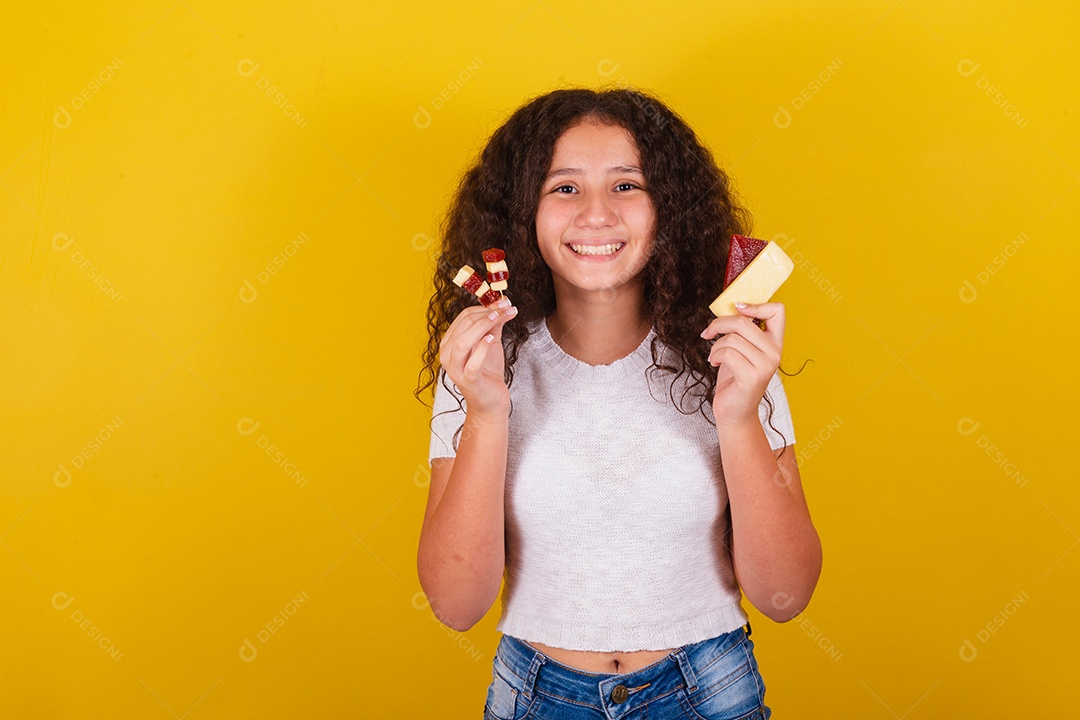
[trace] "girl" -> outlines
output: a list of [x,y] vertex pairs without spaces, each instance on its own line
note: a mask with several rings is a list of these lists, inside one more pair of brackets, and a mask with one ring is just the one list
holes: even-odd
[[[727,178],[684,121],[655,97],[633,89],[563,89],[534,98],[495,132],[463,180],[448,213],[428,316],[430,335],[417,394],[435,385],[430,453],[431,483],[418,552],[419,580],[439,620],[460,632],[471,628],[493,605],[505,575],[500,631],[484,712],[485,720],[580,718],[769,718],[741,594],[770,619],[784,623],[806,607],[821,570],[821,546],[806,505],[793,450],[794,428],[778,370],[785,324],[784,305],[773,302],[741,308],[742,316],[714,318],[707,309],[722,285],[731,234],[748,234],[750,217],[733,199]],[[504,248],[510,273],[506,299],[487,309],[450,281],[460,265],[479,267],[482,249]]]

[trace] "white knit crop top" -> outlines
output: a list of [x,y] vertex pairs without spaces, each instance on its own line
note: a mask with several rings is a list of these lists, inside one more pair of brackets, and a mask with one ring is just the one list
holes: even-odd
[[[670,374],[645,373],[652,361],[650,348],[654,330],[633,353],[608,365],[590,365],[568,355],[553,340],[543,319],[530,326],[530,338],[520,346],[512,380],[505,501],[506,562],[501,616],[495,629],[518,638],[566,649],[611,652],[668,649],[708,639],[733,630],[748,622],[726,544],[730,523],[716,428],[699,413],[683,414],[672,405]],[[443,387],[441,371],[434,400],[429,459],[455,456],[455,434],[465,419],[454,396]],[[763,398],[758,413],[772,449],[796,442],[786,395],[777,372],[766,389],[773,406],[772,429],[766,421],[768,409]]]

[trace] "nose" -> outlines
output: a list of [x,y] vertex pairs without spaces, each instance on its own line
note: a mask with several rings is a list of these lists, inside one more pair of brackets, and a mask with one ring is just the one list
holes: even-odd
[[617,224],[617,217],[611,201],[603,192],[594,192],[589,194],[583,202],[577,220],[579,226],[593,228],[605,228]]

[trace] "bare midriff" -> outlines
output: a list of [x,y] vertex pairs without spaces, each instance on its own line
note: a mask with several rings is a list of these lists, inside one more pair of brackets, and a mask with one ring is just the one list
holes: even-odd
[[559,662],[575,669],[594,673],[623,674],[632,672],[648,666],[664,658],[677,648],[655,651],[649,650],[626,652],[601,652],[572,650],[547,646],[536,642],[527,641],[532,647]]

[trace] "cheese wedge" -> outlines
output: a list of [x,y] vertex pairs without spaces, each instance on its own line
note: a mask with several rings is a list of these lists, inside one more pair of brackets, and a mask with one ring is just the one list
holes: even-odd
[[790,275],[794,267],[794,263],[776,242],[770,241],[766,245],[709,306],[710,311],[718,317],[740,314],[734,306],[735,302],[758,304],[767,302]]

